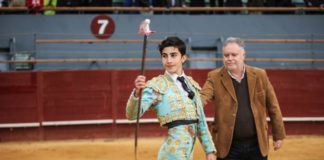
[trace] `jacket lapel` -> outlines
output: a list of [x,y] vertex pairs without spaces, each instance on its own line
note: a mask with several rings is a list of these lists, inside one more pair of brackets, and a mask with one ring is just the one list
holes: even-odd
[[232,81],[231,77],[230,76],[227,72],[225,68],[225,67],[222,68],[221,79],[222,83],[231,96],[236,103],[237,101],[237,100],[234,87]]
[[252,102],[253,97],[254,95],[256,83],[256,76],[254,72],[251,67],[250,67],[246,65],[246,70],[247,80],[249,91],[250,102]]

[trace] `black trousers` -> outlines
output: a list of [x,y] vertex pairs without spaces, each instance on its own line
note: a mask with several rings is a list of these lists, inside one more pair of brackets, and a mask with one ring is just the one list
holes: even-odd
[[219,160],[267,160],[267,157],[263,157],[260,151],[259,146],[257,140],[253,140],[255,141],[243,142],[239,142],[233,141],[229,153],[224,159],[218,158],[216,159]]

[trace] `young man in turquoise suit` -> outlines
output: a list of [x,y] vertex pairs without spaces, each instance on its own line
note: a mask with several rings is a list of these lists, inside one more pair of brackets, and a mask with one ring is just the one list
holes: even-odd
[[161,42],[159,49],[163,66],[165,70],[164,75],[157,76],[146,82],[145,76],[139,76],[134,80],[135,88],[131,94],[126,106],[126,116],[129,120],[133,120],[137,118],[138,97],[141,89],[143,89],[141,103],[140,117],[149,109],[153,109],[156,113],[161,126],[168,128],[168,134],[158,153],[158,160],[191,160],[193,156],[193,150],[196,138],[197,137],[199,139],[206,154],[207,160],[215,160],[216,158],[215,153],[216,151],[207,125],[199,92],[201,88],[198,83],[184,73],[182,64],[187,60],[185,43],[177,37],[169,37]]

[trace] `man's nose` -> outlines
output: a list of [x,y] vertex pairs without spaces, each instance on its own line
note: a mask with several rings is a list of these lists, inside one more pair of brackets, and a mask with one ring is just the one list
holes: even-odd
[[171,62],[172,60],[170,56],[167,57],[167,62]]

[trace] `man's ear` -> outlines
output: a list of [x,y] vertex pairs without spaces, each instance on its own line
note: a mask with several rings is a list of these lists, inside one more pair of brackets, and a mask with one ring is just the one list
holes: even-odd
[[181,62],[184,63],[185,63],[185,62],[187,59],[187,55],[183,55],[181,59]]

